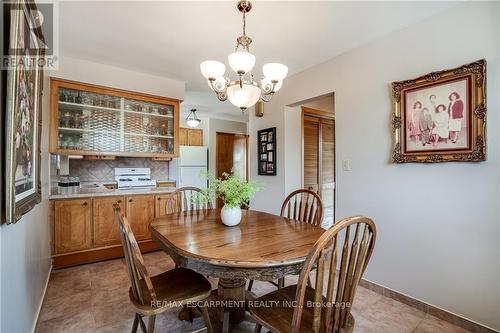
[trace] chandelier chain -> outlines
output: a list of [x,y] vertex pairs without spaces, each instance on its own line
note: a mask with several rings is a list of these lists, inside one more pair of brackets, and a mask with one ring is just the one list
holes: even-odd
[[243,36],[246,36],[246,14],[247,13],[243,12]]

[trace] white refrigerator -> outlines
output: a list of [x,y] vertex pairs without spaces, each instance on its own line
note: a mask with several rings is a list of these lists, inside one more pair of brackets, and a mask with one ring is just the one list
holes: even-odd
[[192,186],[200,188],[207,188],[206,172],[208,171],[208,147],[202,146],[179,146],[179,157],[172,160],[169,164],[169,178],[177,181],[177,187],[181,187]]

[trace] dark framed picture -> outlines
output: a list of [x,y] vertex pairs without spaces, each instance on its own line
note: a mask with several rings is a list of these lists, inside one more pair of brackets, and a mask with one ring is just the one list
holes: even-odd
[[258,159],[259,157],[259,164],[258,175],[266,175],[273,176],[277,174],[276,161],[276,129],[274,126],[273,128],[269,128],[258,131],[257,135],[259,152]]
[[266,173],[267,171],[267,163],[263,162],[260,163],[260,167],[259,171],[263,173]]
[[33,1],[15,1],[10,4],[9,41],[9,56],[13,61],[7,72],[6,119],[6,192],[6,223],[14,223],[41,201],[40,168],[40,146],[41,124],[40,116],[43,76],[44,49],[42,44],[44,39],[40,28],[34,29],[32,27],[40,27],[39,16],[33,14],[37,12]]
[[486,60],[481,60],[453,69],[431,73],[412,80],[408,80],[392,83],[395,106],[393,121],[394,144],[392,157],[395,163],[416,162],[475,161],[485,161],[486,154]]

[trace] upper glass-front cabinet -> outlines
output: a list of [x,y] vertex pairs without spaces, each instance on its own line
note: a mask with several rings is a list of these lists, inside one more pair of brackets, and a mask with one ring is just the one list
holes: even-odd
[[50,142],[51,152],[61,154],[96,155],[127,156],[158,157],[172,157],[178,155],[179,111],[179,102],[176,100],[92,85],[51,78],[51,131]]

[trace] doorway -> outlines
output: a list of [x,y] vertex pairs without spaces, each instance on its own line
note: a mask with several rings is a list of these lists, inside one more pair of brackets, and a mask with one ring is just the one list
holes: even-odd
[[302,156],[303,184],[304,188],[317,192],[323,201],[324,211],[323,226],[327,228],[334,224],[335,218],[335,121],[333,112],[327,112],[317,109],[302,106],[302,115],[303,143]]
[[[215,174],[217,178],[222,177],[223,173],[228,173],[232,170],[239,175],[245,180],[248,180],[248,135],[219,132],[216,132],[216,167]],[[221,204],[218,199],[217,206],[221,208]]]

